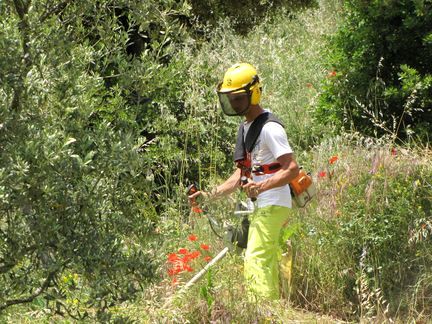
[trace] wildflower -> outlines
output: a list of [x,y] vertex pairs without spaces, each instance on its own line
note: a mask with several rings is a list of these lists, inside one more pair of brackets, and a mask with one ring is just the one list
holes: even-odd
[[191,256],[190,254],[186,254],[180,259],[182,263],[186,264],[187,263],[191,260]]
[[179,258],[177,254],[175,253],[170,253],[168,256],[168,262],[173,263],[179,260]]
[[329,74],[328,72],[327,77],[332,78],[330,77],[335,77],[337,74],[338,73],[334,70],[330,71],[329,70]]
[[179,269],[175,268],[171,268],[169,269],[168,270],[168,274],[171,278],[172,277],[176,275],[180,272]]
[[197,206],[193,206],[195,207],[192,207],[192,211],[195,213],[201,213],[204,211],[202,209]]
[[196,251],[192,252],[189,256],[190,256],[190,259],[194,259],[200,256],[202,254],[198,251]]
[[183,263],[183,270],[185,271],[192,272],[193,270],[192,266],[191,268],[186,262],[184,265]]
[[326,177],[326,172],[324,171],[320,171],[318,174],[318,178],[322,178]]
[[196,235],[192,234],[188,236],[188,240],[194,242],[192,241],[196,241],[198,238]]
[[396,156],[397,155],[397,151],[396,148],[392,148],[391,150],[391,154],[392,156]]
[[188,252],[189,251],[185,248],[180,248],[178,251],[179,255],[180,254],[186,255]]
[[209,262],[212,258],[210,256],[206,256],[202,259],[204,259],[204,261]]
[[203,243],[203,244],[200,245],[201,249],[205,250],[209,250],[210,246],[209,248],[209,245]]
[[336,155],[334,156],[332,156],[329,160],[329,164],[333,164],[338,160],[338,156]]

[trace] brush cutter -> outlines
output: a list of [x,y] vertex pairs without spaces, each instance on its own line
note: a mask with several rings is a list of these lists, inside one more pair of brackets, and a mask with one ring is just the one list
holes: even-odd
[[[208,213],[203,210],[197,203],[196,199],[192,199],[192,209],[204,213],[208,220],[210,227],[215,235],[220,239],[224,240],[230,246],[227,246],[223,249],[200,271],[182,288],[180,292],[184,292],[200,279],[211,267],[226,256],[227,252],[233,247],[246,248],[249,224],[249,221],[247,216],[253,213],[253,206],[249,205],[244,202],[238,202],[233,215],[243,217],[240,226],[235,226],[231,225],[225,226],[219,222]],[[197,184],[191,184],[187,189],[188,196],[191,195],[199,190]]]

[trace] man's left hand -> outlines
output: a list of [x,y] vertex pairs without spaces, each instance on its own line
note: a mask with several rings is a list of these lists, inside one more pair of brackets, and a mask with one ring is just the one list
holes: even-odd
[[242,186],[246,193],[249,198],[254,198],[256,197],[262,192],[261,187],[261,183],[257,183],[253,181],[251,181],[246,184]]

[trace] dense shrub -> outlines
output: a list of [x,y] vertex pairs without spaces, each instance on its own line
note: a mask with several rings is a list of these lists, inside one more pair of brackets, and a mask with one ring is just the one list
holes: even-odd
[[428,140],[428,135],[431,131],[432,109],[431,99],[432,45],[430,32],[432,28],[432,3],[425,1],[374,1],[370,2],[346,0],[345,5],[345,20],[338,32],[331,40],[331,44],[328,50],[329,65],[335,72],[324,83],[317,113],[319,120],[328,123],[336,123],[339,129],[355,129],[369,135],[381,135],[386,134],[405,139],[415,134],[424,140]]
[[[133,243],[152,233],[156,219],[149,197],[154,186],[144,173],[151,161],[141,157],[137,151],[139,133],[129,107],[118,88],[107,88],[102,77],[90,68],[93,60],[99,60],[108,54],[86,43],[75,42],[66,25],[58,23],[59,15],[54,12],[57,7],[50,8],[52,16],[45,17],[45,7],[31,7],[25,2],[14,2],[15,7],[2,7],[0,54],[7,59],[0,61],[2,80],[0,90],[3,98],[0,111],[0,140],[1,144],[0,173],[0,309],[35,300],[62,314],[68,312],[73,316],[86,316],[86,310],[93,307],[102,311],[110,304],[132,297],[146,282],[154,277],[154,263],[149,257],[145,247]],[[111,50],[116,51],[124,44],[121,39],[110,39]],[[99,120],[93,117],[99,114],[104,115]]]

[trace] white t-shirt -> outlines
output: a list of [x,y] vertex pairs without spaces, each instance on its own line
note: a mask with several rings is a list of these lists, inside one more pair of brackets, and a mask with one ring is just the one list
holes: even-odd
[[[278,162],[277,158],[285,154],[291,153],[293,152],[288,142],[285,130],[281,125],[275,122],[267,122],[263,127],[252,152],[252,166],[257,165],[263,165]],[[263,207],[271,205],[285,206],[291,208],[292,205],[291,196],[289,185],[285,185],[280,187],[275,188],[262,192],[257,198],[258,207]],[[253,175],[253,182],[261,182],[273,176],[275,174],[266,174],[264,175]],[[253,122],[244,122],[244,139],[246,135],[252,123]]]

